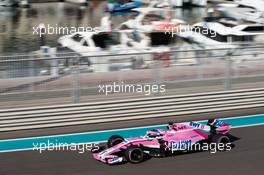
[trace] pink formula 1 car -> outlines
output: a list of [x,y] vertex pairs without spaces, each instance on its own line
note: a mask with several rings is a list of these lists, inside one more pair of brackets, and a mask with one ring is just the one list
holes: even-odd
[[108,164],[114,164],[124,162],[139,163],[143,161],[146,156],[151,157],[163,157],[171,154],[175,151],[176,152],[183,151],[187,151],[195,145],[203,143],[212,144],[210,143],[219,144],[230,144],[230,139],[228,134],[230,130],[230,125],[222,122],[223,121],[212,119],[214,120],[208,120],[207,124],[203,124],[196,122],[178,123],[180,124],[169,123],[166,130],[156,129],[148,131],[145,136],[138,137],[134,138],[128,138],[126,139],[118,135],[114,135],[110,137],[107,144],[108,148],[104,149],[103,147],[97,148],[92,149],[92,154],[95,159]]

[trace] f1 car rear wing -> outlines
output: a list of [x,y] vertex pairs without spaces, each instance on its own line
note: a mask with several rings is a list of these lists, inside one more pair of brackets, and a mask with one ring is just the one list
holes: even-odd
[[216,119],[209,119],[207,123],[208,127],[209,125],[210,127],[211,132],[213,132],[225,134],[229,132],[231,128],[231,125],[228,124],[223,122],[223,121]]

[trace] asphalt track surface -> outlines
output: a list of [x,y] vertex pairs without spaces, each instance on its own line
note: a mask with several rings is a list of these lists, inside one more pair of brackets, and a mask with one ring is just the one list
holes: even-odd
[[203,175],[211,174],[218,175],[246,175],[250,173],[250,175],[260,175],[263,173],[264,151],[264,140],[263,133],[264,125],[241,128],[237,128],[232,130],[231,134],[239,139],[235,141],[235,147],[230,151],[213,154],[209,152],[199,152],[179,155],[163,158],[152,158],[140,164],[132,164],[128,163],[114,166],[110,166],[94,160],[89,152],[82,154],[72,151],[47,151],[41,154],[36,151],[29,151],[5,153],[0,153],[0,174],[3,175],[126,175],[134,174],[155,175],[166,174]]

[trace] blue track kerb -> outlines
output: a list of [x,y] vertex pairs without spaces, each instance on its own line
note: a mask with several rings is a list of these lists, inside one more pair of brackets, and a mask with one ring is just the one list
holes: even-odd
[[[148,130],[155,129],[165,129],[167,125],[154,125],[156,126],[151,126],[131,128],[111,130],[93,132],[79,133],[68,134],[48,136],[35,137],[16,139],[4,140],[0,140],[0,152],[6,152],[24,150],[28,150],[33,149],[35,143],[65,143],[70,144],[74,143],[76,144],[80,143],[99,142],[105,141],[112,135],[120,135],[124,137],[134,137],[144,135]],[[233,128],[240,127],[260,125],[264,125],[264,114],[261,115],[247,116],[240,117],[226,118],[220,120],[232,125]],[[200,122],[205,123],[205,120]]]

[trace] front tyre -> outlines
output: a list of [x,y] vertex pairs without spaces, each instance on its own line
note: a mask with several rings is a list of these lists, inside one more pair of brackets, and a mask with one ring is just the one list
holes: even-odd
[[143,151],[140,147],[134,146],[129,147],[126,151],[125,149],[125,157],[128,162],[136,164],[142,162],[144,159],[144,155]]
[[112,147],[124,141],[124,138],[118,135],[114,135],[112,136],[108,139],[108,140],[107,144],[108,148]]

